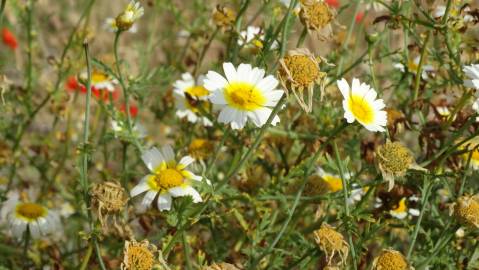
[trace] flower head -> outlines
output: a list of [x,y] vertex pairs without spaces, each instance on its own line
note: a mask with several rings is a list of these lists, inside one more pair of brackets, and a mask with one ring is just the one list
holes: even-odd
[[[262,49],[264,44],[263,45],[265,35],[260,27],[252,26],[248,26],[247,29],[240,32],[240,37],[239,37],[237,42],[239,46],[246,46],[251,45],[255,47],[253,48],[257,48]],[[270,48],[274,49],[278,47],[278,43],[274,40]]]
[[150,244],[148,240],[145,240],[138,242],[134,240],[130,241],[125,241],[124,252],[124,257],[123,261],[121,265],[121,270],[152,270],[157,261],[156,255],[157,249],[154,245]]
[[389,191],[394,187],[394,182],[395,178],[405,176],[407,169],[425,170],[417,165],[413,156],[409,149],[404,146],[399,142],[390,142],[389,140],[384,144],[377,147],[376,152],[376,157],[378,165],[384,179],[389,182]]
[[477,195],[473,196],[469,196],[465,195],[467,196],[462,196],[458,198],[456,202],[452,205],[453,209],[452,209],[454,214],[461,223],[468,225],[472,227],[479,228],[479,196]]
[[32,238],[36,239],[42,236],[45,236],[56,231],[60,228],[60,218],[58,213],[38,203],[20,200],[19,193],[9,193],[9,199],[4,202],[0,214],[1,220],[7,222],[14,237],[21,239],[27,230],[28,230]]
[[232,27],[236,19],[236,15],[234,11],[230,8],[219,5],[217,5],[213,12],[212,17],[212,19],[216,26],[224,30],[228,29]]
[[193,139],[190,144],[188,148],[188,153],[194,158],[199,160],[203,160],[207,157],[213,152],[214,148],[214,146],[212,142],[208,140],[204,139]]
[[[418,56],[413,59],[409,59],[406,65],[405,65],[401,63],[395,63],[393,67],[399,70],[404,73],[407,72],[411,73],[415,75],[417,74],[419,68],[420,60],[420,56]],[[424,80],[426,80],[430,77],[429,74],[434,72],[435,70],[433,66],[431,65],[422,65],[422,69],[421,78]]]
[[183,73],[180,80],[177,80],[174,84],[174,94],[177,110],[176,115],[181,118],[185,118],[192,123],[200,122],[205,126],[212,126],[212,122],[207,118],[200,115],[200,106],[204,111],[209,111],[211,108],[211,104],[208,100],[208,96],[210,93],[204,86],[204,76],[200,76],[197,81],[193,77],[190,73]]
[[411,269],[406,259],[400,252],[390,249],[384,249],[379,256],[374,259],[373,264],[373,270],[406,270]]
[[171,209],[172,197],[191,196],[195,204],[202,201],[200,194],[191,186],[192,180],[201,181],[201,177],[194,174],[186,169],[194,160],[191,156],[184,156],[179,162],[176,161],[174,153],[171,147],[169,145],[162,147],[161,151],[154,147],[143,153],[142,158],[151,173],[141,179],[140,183],[133,188],[129,194],[133,197],[146,192],[141,204],[143,208],[148,208],[158,194],[157,203],[158,209],[161,211]]
[[[91,80],[92,92],[94,88],[96,91],[105,90],[110,92],[114,92],[115,88],[115,86],[118,82],[117,80],[113,78],[108,74],[102,71],[98,70],[93,70],[91,74]],[[79,79],[83,84],[86,84],[87,78],[88,75],[86,71],[80,74]]]
[[[287,93],[291,90],[299,104],[307,112],[312,112],[313,92],[315,84],[320,84],[322,93],[323,91],[326,75],[325,73],[320,71],[319,66],[320,61],[306,49],[298,49],[289,52],[287,56],[280,60],[280,66],[278,74],[280,81]],[[308,105],[305,101],[305,92],[307,89],[307,95]]]
[[[283,94],[283,90],[276,90],[278,82],[273,76],[269,75],[264,78],[265,72],[263,69],[255,68],[248,64],[240,64],[237,69],[230,63],[224,63],[223,67],[226,78],[219,74],[213,71],[209,71],[205,83],[205,88],[212,92],[209,98],[212,103],[220,107],[220,112],[218,120],[221,123],[230,123],[233,129],[241,129],[245,126],[248,118],[258,127],[264,126],[272,112],[271,107],[275,107]],[[275,115],[271,125],[276,125],[279,121],[279,117]]]
[[376,99],[377,95],[376,91],[368,85],[364,83],[360,83],[358,79],[354,78],[352,82],[351,88],[345,79],[339,80],[337,82],[338,87],[344,98],[343,102],[344,116],[349,124],[357,121],[367,129],[374,132],[384,132],[387,121],[387,113],[383,110],[385,105],[382,99]]
[[413,201],[418,198],[414,196],[412,196],[408,198],[404,197],[400,199],[396,206],[389,210],[389,214],[393,217],[399,219],[403,219],[407,217],[408,215],[413,216],[419,216],[420,213],[418,209],[412,208],[408,206],[408,201]]
[[144,13],[144,9],[145,8],[141,7],[140,3],[135,0],[132,0],[127,6],[124,11],[117,16],[115,20],[116,20],[116,26],[118,30],[122,31],[126,31],[130,29],[132,27],[136,20],[138,20]]
[[2,39],[4,44],[14,50],[18,47],[18,43],[16,38],[12,32],[7,28],[3,28],[2,31]]
[[328,265],[332,263],[334,258],[337,253],[340,258],[340,263],[344,263],[347,259],[349,247],[345,241],[343,235],[336,231],[334,228],[327,224],[323,223],[319,229],[313,232],[316,243],[318,244],[320,248],[325,254],[327,258]]
[[322,0],[301,0],[301,8],[299,14],[301,22],[309,29],[307,30],[313,31],[319,34],[324,28],[329,32],[327,36],[331,35],[332,31],[330,23],[332,22],[335,16],[334,12],[326,2]]
[[479,137],[474,137],[459,147],[460,150],[466,150],[468,151],[464,153],[463,152],[462,157],[465,162],[469,159],[469,155],[471,157],[470,162],[471,167],[475,170],[479,170]]

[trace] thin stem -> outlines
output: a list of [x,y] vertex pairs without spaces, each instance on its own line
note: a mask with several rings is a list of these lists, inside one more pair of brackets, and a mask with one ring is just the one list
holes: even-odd
[[143,153],[143,148],[139,142],[137,137],[133,133],[133,126],[129,103],[129,90],[125,83],[125,82],[120,66],[120,60],[119,56],[118,51],[119,38],[122,32],[120,30],[116,32],[114,43],[114,51],[115,65],[117,74],[121,87],[123,91],[124,101],[124,105],[127,117],[127,126],[130,137],[132,137],[135,145],[140,153]]
[[202,62],[206,54],[212,43],[219,31],[219,29],[218,27],[210,37],[207,42],[207,43],[203,48],[199,57],[193,73],[194,77],[196,77],[201,67]]
[[409,260],[412,254],[420,228],[421,228],[421,224],[426,208],[429,196],[433,185],[432,181],[429,181],[428,177],[424,175],[423,184],[423,192],[421,202],[421,210],[416,224],[415,227],[411,241],[411,243],[408,250],[406,258]]
[[413,101],[416,101],[418,97],[418,94],[420,83],[422,76],[422,69],[424,62],[424,61],[426,54],[427,48],[427,44],[429,40],[431,33],[431,31],[428,31],[426,35],[426,37],[422,45],[422,48],[420,56],[420,60],[418,66],[416,75],[415,80],[415,84],[413,97]]
[[296,46],[297,48],[301,47],[305,40],[308,32],[308,30],[306,26],[305,25],[298,39]]
[[2,0],[0,6],[0,26],[2,25],[3,19],[3,14],[6,4],[6,0]]
[[459,190],[456,197],[458,197],[462,195],[463,194],[466,181],[467,176],[471,161],[472,156],[475,150],[476,152],[477,150],[477,148],[471,150],[468,156],[465,169],[464,168],[464,173],[462,178],[461,181],[460,189]]
[[[350,38],[351,38],[355,23],[355,19],[358,13],[360,8],[360,4],[361,0],[356,0],[355,5],[354,12],[351,18],[351,20],[346,38],[341,49],[343,51],[345,51],[349,43]],[[344,57],[345,53],[342,53],[340,58],[336,75],[337,75],[338,78],[340,73],[341,74],[344,61]]]
[[86,253],[83,258],[82,261],[81,265],[79,269],[81,270],[85,270],[87,268],[89,260],[90,260],[93,250],[93,247],[90,243],[86,252]]
[[183,248],[186,264],[186,269],[191,270],[193,269],[190,257],[189,246],[187,242],[186,234],[185,231],[183,231],[181,232],[182,236]]
[[340,175],[342,182],[342,190],[344,203],[345,213],[345,217],[343,221],[345,224],[346,229],[348,238],[348,242],[350,247],[351,256],[353,261],[353,265],[354,269],[357,269],[357,262],[356,253],[353,240],[352,235],[350,224],[350,212],[348,200],[349,195],[348,190],[348,184],[346,181],[345,174],[342,165],[337,145],[335,141],[333,141],[333,147],[335,156],[335,160],[340,173]]
[[24,269],[28,269],[28,246],[30,242],[31,235],[29,226],[26,226],[26,229],[24,233],[24,239],[23,252],[24,262],[23,260]]
[[29,1],[26,7],[27,17],[27,43],[28,47],[27,52],[27,71],[26,69],[27,84],[26,88],[28,100],[27,101],[27,107],[30,112],[31,107],[32,99],[31,101],[32,92],[31,94],[32,89],[33,79],[33,35],[32,37],[33,28],[32,30],[33,19],[34,1]]

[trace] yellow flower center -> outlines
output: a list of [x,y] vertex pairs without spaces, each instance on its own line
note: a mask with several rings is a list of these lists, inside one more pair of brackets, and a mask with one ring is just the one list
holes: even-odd
[[371,124],[374,120],[374,112],[373,108],[370,103],[369,104],[367,100],[365,100],[363,96],[357,95],[352,95],[349,100],[349,108],[352,113],[357,120],[362,123],[367,124]]
[[15,212],[16,216],[30,222],[32,221],[36,221],[38,218],[46,216],[47,212],[47,210],[42,206],[38,204],[32,203],[21,203],[16,206]]
[[418,68],[418,64],[413,60],[409,60],[408,63],[408,70],[411,72],[416,73]]
[[147,247],[139,245],[133,245],[128,248],[127,258],[128,256],[128,269],[137,270],[149,270],[153,268],[154,261],[154,257],[152,253]]
[[384,251],[377,260],[375,269],[379,269],[398,270],[404,270],[408,269],[408,263],[400,253],[395,251]]
[[[308,87],[318,79],[320,75],[320,71],[318,65],[310,57],[303,55],[291,55],[293,56],[288,56],[284,58],[284,62],[289,72],[294,83],[299,85],[303,87]],[[280,71],[280,73],[284,74],[284,71]]]
[[188,88],[184,91],[187,93],[191,96],[194,97],[203,97],[208,95],[209,93],[209,91],[205,88],[202,86],[193,86]]
[[162,192],[166,191],[171,188],[181,186],[184,182],[186,172],[184,172],[178,168],[182,165],[175,166],[168,166],[164,161],[159,167],[159,168],[155,170],[155,174],[148,179],[148,183],[151,189]]
[[399,202],[397,208],[391,210],[391,212],[396,213],[394,214],[399,214],[407,212],[406,199],[407,198],[402,198]]
[[248,83],[242,82],[233,82],[228,85],[225,89],[224,93],[226,101],[230,106],[239,110],[249,111],[253,111],[264,106],[266,99],[261,91],[253,85]]
[[98,83],[100,83],[108,80],[108,76],[105,74],[97,71],[93,71],[91,77],[91,81],[93,84]]
[[332,175],[326,175],[322,176],[323,180],[328,184],[328,188],[330,192],[336,192],[342,190],[343,186],[342,187],[342,182],[341,178],[336,177]]

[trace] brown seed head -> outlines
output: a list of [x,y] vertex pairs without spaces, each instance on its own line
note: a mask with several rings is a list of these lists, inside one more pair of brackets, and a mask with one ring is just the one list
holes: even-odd
[[454,214],[458,219],[462,223],[474,227],[479,228],[479,196],[463,196],[459,197],[454,205]]
[[299,15],[302,23],[311,30],[319,31],[329,24],[333,19],[334,15],[328,4],[321,0],[302,0],[301,7]]
[[373,265],[373,270],[405,270],[410,269],[409,265],[405,258],[400,252],[393,250],[387,249],[389,250],[383,250],[379,256],[374,260]]
[[328,259],[328,264],[331,264],[334,256],[337,252],[341,259],[341,263],[343,263],[347,257],[349,248],[347,243],[344,240],[343,236],[332,227],[327,224],[322,224],[322,226],[317,230],[313,232],[316,243],[318,244],[320,248],[326,255]]
[[137,242],[134,240],[131,241],[125,241],[124,254],[124,259],[121,265],[121,270],[151,270],[156,262],[155,254],[157,251],[155,246],[150,244],[147,239],[141,242]]
[[213,12],[212,17],[213,21],[217,27],[225,29],[230,28],[234,23],[236,19],[236,15],[234,11],[229,8],[219,5],[218,4]]

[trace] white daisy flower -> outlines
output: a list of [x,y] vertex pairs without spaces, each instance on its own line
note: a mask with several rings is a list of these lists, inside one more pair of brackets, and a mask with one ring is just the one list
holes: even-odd
[[[118,82],[117,80],[108,75],[108,74],[98,70],[93,70],[91,74],[91,84],[92,88],[99,90],[106,90],[112,92],[114,92],[115,88],[115,86]],[[85,71],[80,74],[80,79],[81,81],[86,82],[87,78],[88,75],[86,71]]]
[[141,7],[140,3],[135,0],[132,0],[127,6],[123,12],[119,14],[116,18],[116,25],[119,30],[124,31],[129,30],[138,19],[144,15],[144,9],[145,8]]
[[192,186],[192,180],[201,181],[202,177],[196,175],[185,168],[195,161],[191,156],[185,156],[178,162],[176,162],[174,153],[171,146],[167,145],[162,147],[161,151],[156,148],[149,149],[142,155],[142,159],[151,173],[142,178],[139,184],[134,187],[130,192],[131,198],[146,192],[141,204],[143,209],[148,208],[157,196],[157,206],[160,211],[171,209],[172,197],[192,196],[194,204],[203,201],[200,195]]
[[[118,27],[116,21],[116,19],[111,17],[106,19],[105,18],[104,29],[106,30],[113,33],[118,31]],[[132,33],[136,33],[138,29],[136,25],[134,23],[128,31],[128,32]]]
[[[442,18],[444,15],[446,10],[446,6],[442,5],[438,5],[433,11],[433,18],[438,19]],[[472,22],[473,22],[474,18],[474,17],[467,13],[470,12],[470,8],[468,7],[467,7],[462,10],[462,11],[465,15],[463,16],[463,20],[465,23]],[[462,12],[456,8],[455,7],[451,7],[449,14],[453,16],[457,16],[457,15]]]
[[[240,32],[240,37],[237,42],[239,46],[243,46],[246,45],[251,44],[259,48],[263,47],[264,38],[265,36],[260,27],[252,26],[248,26],[247,29]],[[274,49],[278,48],[278,44],[277,41],[273,41],[273,42],[270,48]]]
[[212,122],[206,117],[198,116],[199,110],[196,106],[202,106],[206,110],[208,110],[210,104],[208,100],[208,95],[211,93],[203,86],[204,82],[204,76],[199,76],[197,83],[190,73],[185,73],[181,75],[181,79],[176,81],[173,86],[174,86],[174,91],[175,103],[177,108],[176,115],[181,118],[185,118],[186,117],[189,122],[194,123],[199,121],[205,126],[212,126]]
[[[399,219],[403,219],[409,216],[413,217],[414,216],[419,216],[421,212],[417,209],[410,207],[407,205],[407,201],[414,202],[412,203],[416,203],[420,200],[417,196],[413,195],[408,198],[406,197],[401,198],[401,199],[398,203],[398,205],[394,208],[389,210],[389,214],[393,217]],[[374,207],[379,208],[383,206],[383,203],[381,199],[377,197],[375,201]]]
[[[112,120],[111,125],[112,125],[112,129],[116,138],[127,135],[128,133],[128,127],[127,127],[125,122]],[[146,131],[145,127],[139,123],[135,123],[132,128],[132,132],[134,136],[141,139],[141,138],[145,138],[147,134]]]
[[356,120],[367,129],[374,132],[378,131],[383,133],[385,130],[384,128],[387,123],[387,115],[384,109],[385,105],[382,99],[376,99],[377,95],[376,91],[368,85],[364,83],[360,83],[359,79],[353,78],[351,89],[344,77],[342,80],[338,80],[337,83],[338,87],[344,98],[343,102],[344,116],[348,123],[352,123]]
[[[406,66],[401,63],[394,63],[393,67],[399,70],[403,73],[408,72],[416,75],[419,67],[420,60],[420,56],[418,56],[413,59],[408,61],[407,65],[407,69],[406,70]],[[421,77],[422,79],[427,80],[429,77],[429,73],[436,71],[432,65],[425,65],[423,64],[422,68]]]
[[[322,168],[318,168],[317,173],[321,178],[327,185],[328,191],[333,193],[341,191],[343,189],[342,178],[338,175],[325,172]],[[356,202],[359,202],[367,191],[367,188],[361,188],[358,184],[354,183],[351,186],[350,194],[347,200],[348,205],[352,205]],[[348,181],[353,176],[349,173],[345,173],[344,177]]]
[[468,79],[464,80],[464,84],[466,87],[473,88],[477,90],[479,90],[479,64],[471,64],[473,65],[465,66],[464,65],[463,70],[467,78]]
[[55,211],[47,208],[38,203],[28,202],[24,202],[19,199],[19,192],[10,192],[8,200],[4,202],[3,206],[0,212],[1,221],[6,221],[10,228],[12,234],[15,238],[20,239],[24,236],[26,231],[28,230],[32,238],[36,239],[58,231],[60,228],[60,219],[59,214]]
[[[214,71],[209,71],[206,77],[204,86],[213,93],[208,97],[212,103],[219,106],[221,111],[217,120],[221,123],[231,123],[231,129],[242,129],[245,125],[248,118],[259,128],[264,125],[272,112],[272,107],[276,106],[285,91],[276,89],[279,82],[272,75],[264,76],[265,72],[263,69],[255,68],[248,64],[240,64],[237,69],[230,63],[224,63],[223,68],[226,78]],[[276,125],[280,120],[277,114],[272,121],[272,125]]]

